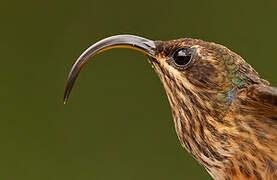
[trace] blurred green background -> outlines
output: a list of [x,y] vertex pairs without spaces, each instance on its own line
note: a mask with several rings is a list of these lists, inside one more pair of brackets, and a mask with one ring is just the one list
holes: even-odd
[[133,1],[124,0],[110,1],[79,0],[39,1],[2,0],[0,8],[1,32],[1,87],[0,92],[1,100],[0,143],[0,180],[102,180],[115,179],[126,180],[157,179],[161,180],[188,179],[211,179],[202,167],[181,148],[176,136],[170,109],[163,87],[143,54],[128,49],[115,49],[99,55],[85,67],[78,79],[67,105],[63,105],[62,100],[65,82],[69,71],[76,58],[91,44],[103,38],[118,34],[133,34],[156,40],[166,40],[187,37],[199,38],[208,41],[212,41],[225,45],[242,56],[266,79],[276,86],[277,82],[276,60],[277,0],[267,1],[203,1],[151,1],[147,0]]

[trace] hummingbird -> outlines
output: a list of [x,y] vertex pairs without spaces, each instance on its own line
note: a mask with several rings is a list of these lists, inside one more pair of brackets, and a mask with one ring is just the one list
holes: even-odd
[[130,48],[144,53],[162,83],[168,98],[172,113],[176,132],[181,145],[206,169],[213,179],[218,180],[277,180],[277,88],[270,86],[268,81],[262,79],[254,69],[240,56],[222,45],[197,39],[187,38],[165,41],[154,41],[134,35],[116,35],[101,40],[91,46],[81,54],[70,71],[65,88],[64,102],[66,102],[76,79],[81,69],[91,57],[101,52],[114,48]]

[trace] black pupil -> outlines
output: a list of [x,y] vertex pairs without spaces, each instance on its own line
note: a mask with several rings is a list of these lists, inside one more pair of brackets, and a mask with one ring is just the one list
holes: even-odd
[[189,65],[189,63],[191,59],[191,55],[188,51],[187,49],[179,49],[181,50],[177,50],[174,55],[174,61],[176,65],[181,66],[186,66],[188,63]]

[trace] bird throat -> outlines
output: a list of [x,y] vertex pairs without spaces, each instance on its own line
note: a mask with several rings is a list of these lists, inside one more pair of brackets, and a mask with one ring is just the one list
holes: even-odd
[[[221,169],[223,160],[231,154],[229,145],[224,142],[225,137],[224,133],[219,132],[224,130],[225,126],[228,126],[228,122],[223,120],[224,113],[228,110],[228,107],[234,96],[234,88],[230,88],[220,100],[218,91],[206,92],[205,93],[197,91],[193,84],[191,84],[187,81],[179,82],[180,80],[173,75],[165,68],[160,64],[155,61],[151,60],[149,61],[161,80],[164,87],[171,106],[176,132],[181,145],[201,164],[205,167],[210,174],[216,174],[216,176],[223,176],[224,172],[219,172],[218,169]],[[221,130],[217,127],[222,127]]]

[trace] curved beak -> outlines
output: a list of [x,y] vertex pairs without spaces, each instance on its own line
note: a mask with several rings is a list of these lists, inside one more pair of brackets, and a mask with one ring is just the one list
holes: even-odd
[[91,46],[84,52],[81,55],[77,60],[73,66],[69,74],[66,85],[65,89],[64,98],[64,103],[66,103],[68,99],[70,93],[76,79],[80,71],[90,57],[94,56],[94,55],[109,49],[116,48],[125,48],[134,49],[154,58],[156,54],[156,47],[155,42],[144,38],[132,35],[118,35],[116,36],[112,36],[99,41]]

